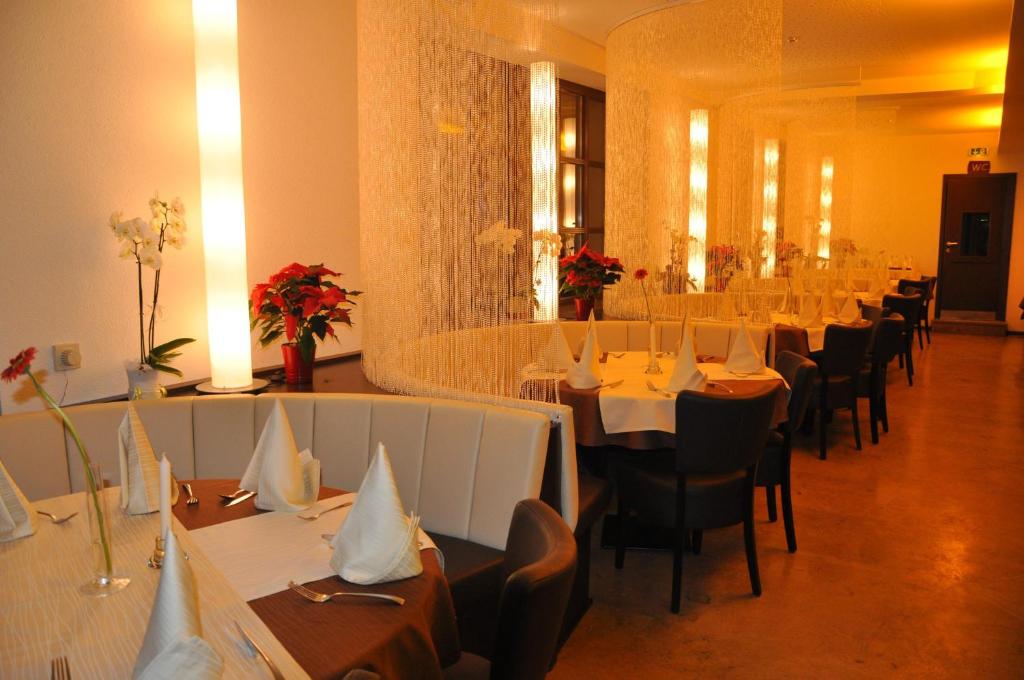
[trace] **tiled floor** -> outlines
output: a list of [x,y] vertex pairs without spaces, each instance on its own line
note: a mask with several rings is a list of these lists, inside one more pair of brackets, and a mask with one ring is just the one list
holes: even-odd
[[612,552],[594,546],[592,592],[596,602],[562,652],[551,678],[739,677],[743,678],[932,677],[1024,678],[1024,339],[936,335],[933,344],[915,357],[918,371],[912,389],[893,363],[889,386],[891,432],[873,447],[864,424],[865,450],[855,452],[847,412],[837,414],[828,461],[817,460],[815,435],[798,437],[793,466],[798,553],[788,554],[781,522],[769,524],[759,491],[757,538],[764,595],[751,597],[739,527],[706,532],[702,555],[685,559],[683,610],[679,616],[668,613],[671,556],[659,553],[628,553],[624,570],[614,570]]

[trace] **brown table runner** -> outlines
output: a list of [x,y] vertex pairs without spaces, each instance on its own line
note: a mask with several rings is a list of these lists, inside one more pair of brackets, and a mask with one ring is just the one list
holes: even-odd
[[[589,447],[616,446],[636,450],[653,450],[675,447],[675,434],[656,430],[649,430],[610,434],[605,433],[600,410],[598,388],[582,389],[571,388],[564,380],[559,383],[559,395],[561,403],[572,407],[576,442]],[[760,391],[768,384],[781,384],[782,381],[752,380],[719,380],[719,384],[729,388],[736,395],[752,394]],[[775,408],[772,423],[773,427],[787,419],[788,398],[786,390],[779,390],[776,394]],[[709,386],[709,391],[725,393],[724,389]]]
[[[446,580],[434,552],[430,550],[421,552],[424,573],[416,577],[396,582],[366,586],[348,583],[335,576],[305,584],[321,593],[342,590],[382,592],[406,598],[405,606],[398,607],[387,603],[349,599],[322,604],[310,602],[288,590],[253,600],[248,603],[298,663],[313,679],[342,678],[348,671],[358,668],[373,670],[387,679],[441,678],[441,668],[458,660],[460,649],[453,604]],[[231,493],[238,488],[238,480],[196,480],[190,482],[200,503],[188,507],[183,495],[173,509],[175,516],[189,530],[259,514],[251,499],[231,507],[223,507],[218,494]],[[343,494],[340,490],[324,487],[320,490],[320,499]]]

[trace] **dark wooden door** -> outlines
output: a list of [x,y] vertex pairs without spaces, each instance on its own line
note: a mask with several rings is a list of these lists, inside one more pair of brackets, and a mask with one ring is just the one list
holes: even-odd
[[936,317],[940,316],[942,310],[993,312],[997,320],[1004,320],[1016,173],[1000,173],[988,175],[944,175],[943,204],[939,254],[939,278],[936,303]]

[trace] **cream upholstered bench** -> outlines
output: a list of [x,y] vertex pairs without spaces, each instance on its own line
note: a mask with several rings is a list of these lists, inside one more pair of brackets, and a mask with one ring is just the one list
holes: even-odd
[[[243,474],[275,399],[282,400],[300,450],[307,447],[321,461],[323,484],[355,491],[359,486],[378,440],[388,447],[399,491],[408,511],[417,511],[426,530],[503,551],[514,507],[520,499],[540,497],[550,429],[549,417],[529,411],[449,400],[354,394],[268,394],[258,395],[186,397],[134,402],[156,453],[166,453],[178,478],[239,478]],[[52,412],[0,416],[0,458],[31,501],[84,489],[83,471],[73,444]],[[126,401],[68,407],[68,412],[94,460],[102,465],[104,478],[111,484],[119,484],[117,430],[127,408]]]
[[[612,352],[633,351],[647,351],[649,342],[648,321],[603,320],[596,322],[599,341],[603,350]],[[726,356],[739,328],[739,321],[696,320],[692,322],[697,353],[720,357]],[[672,350],[679,342],[681,335],[681,323],[677,321],[655,321],[656,335],[659,349]],[[575,352],[585,336],[588,321],[562,321],[561,327],[571,349]],[[771,325],[750,323],[748,327],[757,346],[766,348],[766,356],[771,357],[775,354],[771,351],[772,329]]]

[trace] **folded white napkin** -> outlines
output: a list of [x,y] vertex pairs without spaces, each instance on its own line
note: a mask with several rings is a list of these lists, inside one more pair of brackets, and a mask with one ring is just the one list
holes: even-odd
[[596,325],[593,315],[591,314],[579,361],[573,361],[567,371],[566,380],[571,387],[578,389],[586,389],[596,387],[601,384],[600,348],[598,344]]
[[726,370],[731,372],[752,374],[764,372],[765,367],[764,350],[758,348],[747,327],[745,317],[741,317],[736,337],[732,344],[725,364]]
[[378,443],[377,451],[359,489],[355,503],[331,542],[334,551],[330,561],[331,568],[342,578],[352,583],[369,584],[393,581],[415,576],[423,572],[418,542],[419,516],[405,515],[394,479],[389,458],[383,443]]
[[558,322],[552,324],[552,330],[549,341],[542,353],[540,363],[542,368],[550,371],[567,370],[574,360],[568,342]]
[[830,285],[826,284],[821,299],[821,313],[823,317],[829,316],[830,317],[835,316],[836,312],[836,304],[833,291]]
[[679,392],[685,390],[703,391],[707,382],[706,376],[698,367],[692,330],[690,325],[685,323],[676,363],[666,388],[669,392]]
[[797,325],[804,328],[814,327],[823,325],[822,313],[820,308],[814,298],[813,294],[808,293],[803,296],[801,303],[800,313],[798,318]]
[[887,275],[883,273],[879,273],[874,279],[871,290],[871,298],[880,298],[884,296],[888,290],[889,282]]
[[192,570],[178,544],[173,531],[168,531],[165,540],[165,553],[156,595],[143,643],[131,677],[136,680],[170,680],[181,678],[208,680],[221,677],[224,665],[223,659],[202,637],[198,595]]
[[788,287],[783,293],[781,302],[776,311],[782,314],[786,314],[790,313],[792,306],[791,302],[792,296],[792,290]]
[[[160,475],[159,464],[137,411],[130,404],[118,430],[118,441],[121,482],[121,507],[130,515],[155,512],[159,510],[160,488]],[[177,502],[179,492],[176,484],[171,483],[171,505]]]
[[846,299],[842,307],[837,315],[838,320],[843,323],[852,323],[861,319],[861,310],[857,302],[856,296],[851,292]]
[[257,492],[255,506],[264,510],[297,511],[305,509],[317,501],[320,485],[320,462],[312,457],[308,449],[298,452],[292,431],[284,408],[279,400],[275,400],[272,412],[262,432],[249,465],[240,483],[240,488]]
[[0,543],[32,535],[36,532],[36,512],[14,481],[0,460]]

